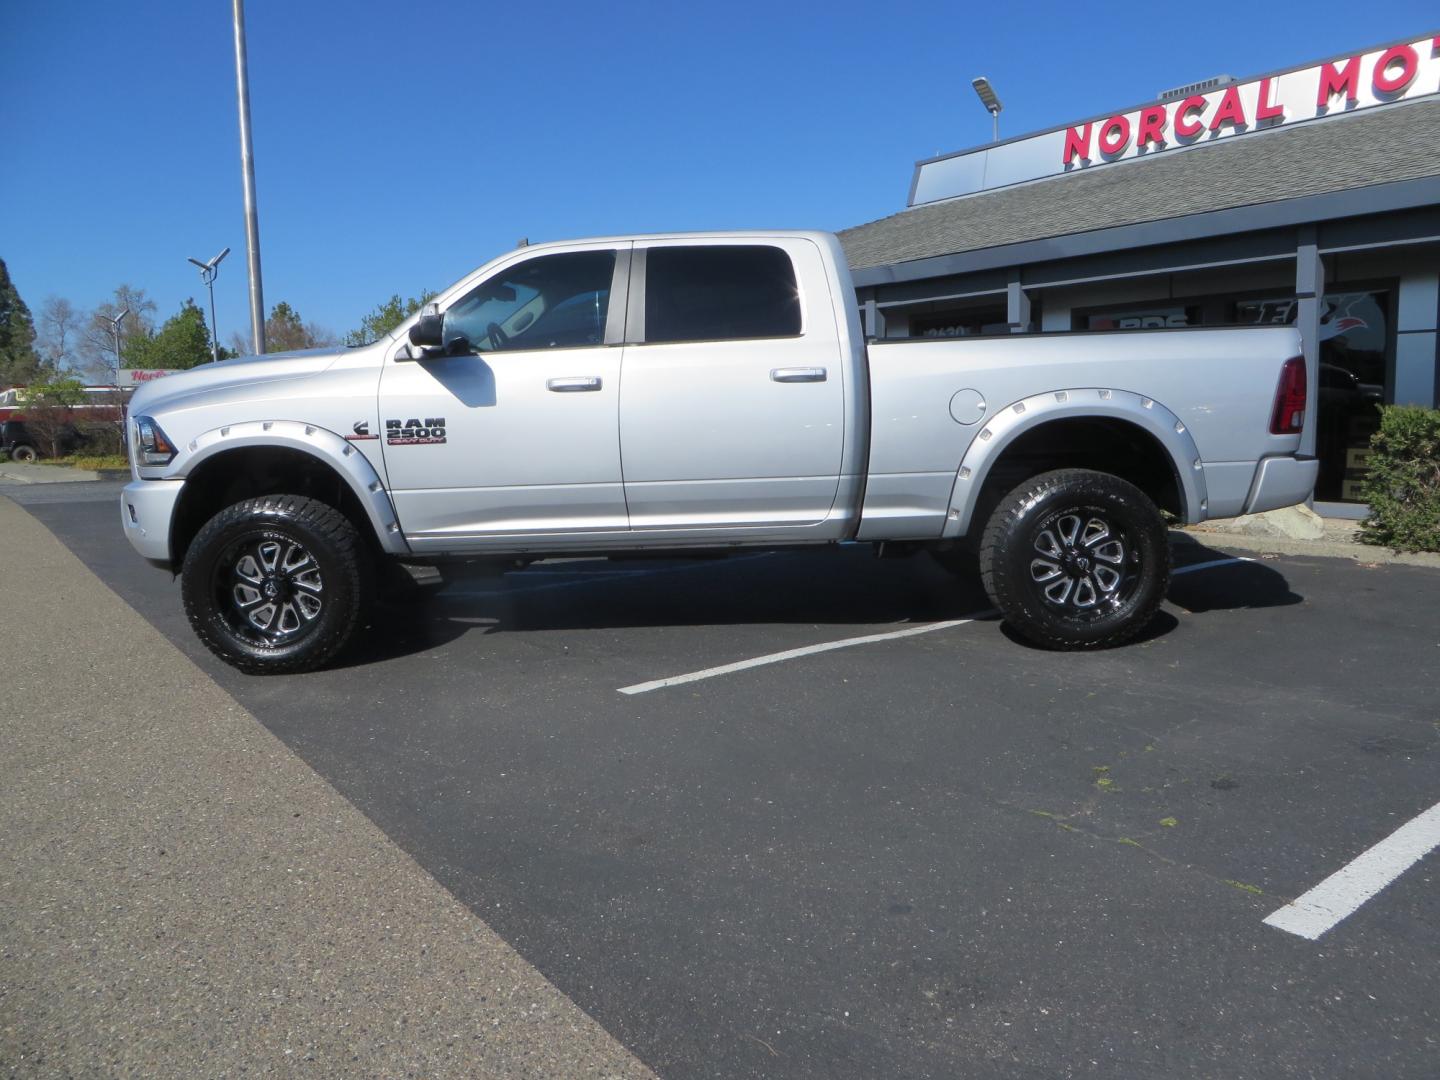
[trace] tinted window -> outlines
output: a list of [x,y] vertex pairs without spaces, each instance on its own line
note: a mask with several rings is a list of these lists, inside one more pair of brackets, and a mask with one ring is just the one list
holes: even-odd
[[603,341],[615,255],[613,251],[551,254],[522,262],[489,279],[453,305],[445,312],[444,339],[447,345],[458,337],[464,336],[478,352],[508,349],[539,349],[600,345]]
[[649,343],[780,337],[798,335],[801,327],[800,306],[794,268],[786,252],[771,246],[718,246],[710,247],[651,247],[646,254],[645,342]]

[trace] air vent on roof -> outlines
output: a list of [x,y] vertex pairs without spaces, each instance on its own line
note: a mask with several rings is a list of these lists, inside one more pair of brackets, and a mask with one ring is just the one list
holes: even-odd
[[1229,75],[1220,75],[1203,81],[1163,91],[1158,96],[1158,100],[1167,101],[1201,94],[1236,83],[1236,77]]

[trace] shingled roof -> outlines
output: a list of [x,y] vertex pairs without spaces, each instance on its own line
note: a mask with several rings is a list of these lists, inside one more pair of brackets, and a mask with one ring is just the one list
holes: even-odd
[[917,207],[839,233],[852,269],[859,269],[1089,231],[1440,175],[1440,98],[1425,99],[1238,137],[1222,143]]

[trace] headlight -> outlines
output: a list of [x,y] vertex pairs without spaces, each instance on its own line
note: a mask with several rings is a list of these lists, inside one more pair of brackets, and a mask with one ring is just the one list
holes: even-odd
[[162,466],[168,464],[176,454],[176,449],[152,417],[140,416],[135,419],[135,437],[138,461],[141,466]]

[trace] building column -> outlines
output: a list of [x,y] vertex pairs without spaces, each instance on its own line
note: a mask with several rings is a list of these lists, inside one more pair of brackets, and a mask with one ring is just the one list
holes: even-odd
[[1437,329],[1440,325],[1440,276],[1434,271],[1419,272],[1412,271],[1404,273],[1399,282],[1396,306],[1396,352],[1390,398],[1396,404],[1430,406],[1436,403],[1440,388],[1440,359],[1437,355]]
[[1314,456],[1317,451],[1318,406],[1320,385],[1319,373],[1320,355],[1320,324],[1325,286],[1323,261],[1319,253],[1315,226],[1305,226],[1300,229],[1296,260],[1296,294],[1298,302],[1296,325],[1301,334],[1307,381],[1306,412],[1299,450],[1300,454]]
[[1011,270],[1007,291],[1007,321],[1012,333],[1023,333],[1031,330],[1031,304],[1030,299],[1021,282],[1020,272],[1017,267]]
[[878,339],[884,337],[885,329],[885,320],[884,315],[873,296],[864,301],[862,308],[862,320],[864,336],[868,339]]

